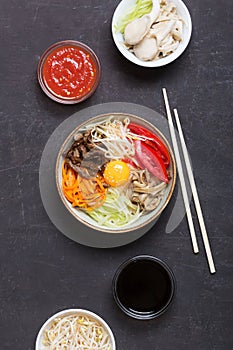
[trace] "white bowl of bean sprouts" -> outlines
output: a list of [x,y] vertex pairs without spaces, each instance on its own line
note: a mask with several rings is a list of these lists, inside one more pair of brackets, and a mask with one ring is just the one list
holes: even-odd
[[107,113],[90,119],[75,128],[61,146],[56,163],[56,183],[59,195],[63,203],[68,210],[78,221],[94,230],[109,233],[123,233],[135,231],[146,232],[150,229],[169,202],[174,189],[176,178],[176,169],[174,157],[170,146],[163,134],[152,124],[140,117],[125,113]]
[[[192,28],[192,23],[189,11],[182,0],[160,0],[160,12],[155,14],[155,19],[137,39],[126,36],[125,32],[126,25],[137,18],[141,18],[152,10],[152,0],[122,0],[117,7],[112,18],[112,33],[113,39],[118,49],[124,57],[133,63],[145,67],[160,67],[168,64],[174,61],[184,52],[188,45],[191,38]],[[140,26],[137,24],[137,28]]]
[[50,317],[42,326],[36,338],[35,350],[67,349],[74,349],[107,350],[115,350],[116,348],[115,338],[108,324],[99,316],[93,312],[82,309],[68,309],[59,312]]

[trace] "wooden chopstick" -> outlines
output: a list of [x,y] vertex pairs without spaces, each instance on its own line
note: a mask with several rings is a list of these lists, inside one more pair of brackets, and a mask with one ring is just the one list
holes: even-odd
[[199,251],[196,236],[195,230],[192,217],[188,198],[186,186],[183,171],[182,165],[177,142],[173,123],[169,104],[166,90],[164,87],[162,90],[164,98],[165,105],[168,119],[168,123],[170,131],[173,147],[177,164],[181,187],[186,213],[189,227],[192,244],[194,253],[198,253]]
[[198,218],[202,236],[204,246],[209,266],[209,268],[211,273],[215,273],[216,271],[215,266],[212,255],[208,237],[202,212],[196,185],[189,157],[181,125],[177,110],[178,109],[174,109],[174,113],[178,130],[179,135],[183,153],[187,170],[189,180],[193,196],[195,206]]

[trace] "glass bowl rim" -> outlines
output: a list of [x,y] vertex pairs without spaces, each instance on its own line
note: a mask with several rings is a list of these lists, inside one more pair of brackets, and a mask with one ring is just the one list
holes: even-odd
[[[173,303],[176,290],[176,279],[174,274],[172,270],[168,264],[164,261],[154,256],[145,254],[134,256],[126,260],[118,266],[113,278],[112,283],[112,291],[114,299],[119,308],[127,315],[133,318],[141,320],[148,320],[156,318],[163,314],[171,305]],[[125,268],[134,262],[143,261],[143,260],[150,261],[154,262],[162,267],[166,272],[168,276],[171,283],[171,289],[169,297],[165,305],[158,311],[153,313],[147,314],[141,314],[128,310],[122,303],[117,293],[117,283],[120,275]]]

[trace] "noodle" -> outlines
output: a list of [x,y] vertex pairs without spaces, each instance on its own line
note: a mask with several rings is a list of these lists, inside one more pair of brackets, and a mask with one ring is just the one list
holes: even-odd
[[78,315],[68,315],[70,316],[60,317],[55,319],[52,323],[49,329],[44,332],[43,344],[41,350],[107,350],[111,350],[112,348],[109,334],[101,324],[101,323],[92,318],[86,316]]
[[[127,127],[129,123],[129,119],[127,117],[123,122],[116,120],[111,121],[112,117],[111,117],[102,124],[93,125],[92,134],[92,142],[95,143],[97,148],[101,150],[105,153],[106,158],[113,159],[120,159],[123,157],[129,157],[134,155],[135,151],[133,143],[126,137],[128,132]],[[101,143],[105,147],[101,147],[97,144]]]

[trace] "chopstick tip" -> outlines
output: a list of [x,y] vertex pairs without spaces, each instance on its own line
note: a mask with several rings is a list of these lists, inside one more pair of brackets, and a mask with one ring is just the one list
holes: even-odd
[[212,274],[216,273],[216,268],[215,270],[214,262],[212,266],[210,266],[210,273]]

